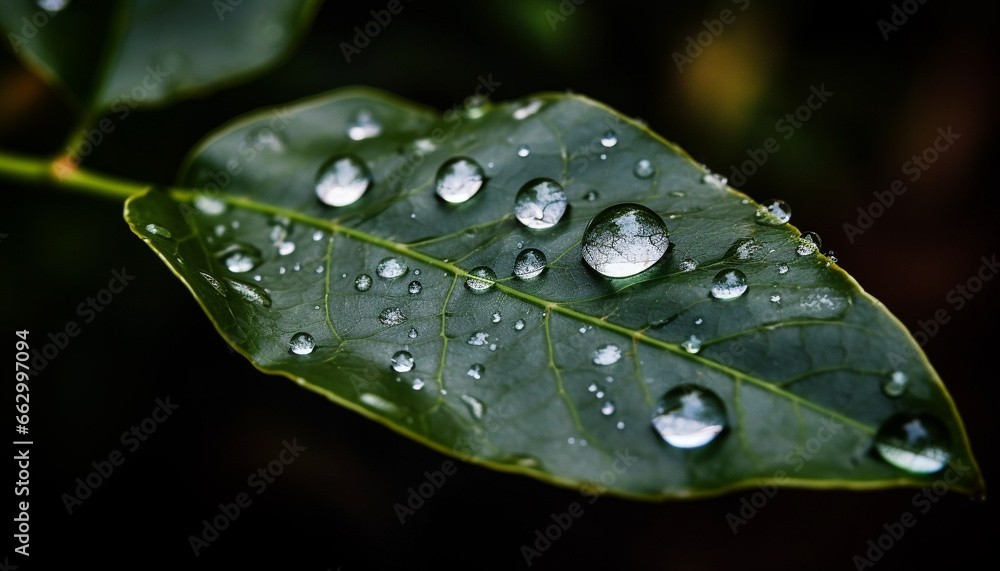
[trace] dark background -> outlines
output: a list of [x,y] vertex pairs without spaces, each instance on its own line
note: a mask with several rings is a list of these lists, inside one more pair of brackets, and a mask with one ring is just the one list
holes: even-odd
[[[945,297],[997,252],[996,101],[996,4],[926,2],[886,41],[876,23],[894,10],[888,1],[851,5],[800,2],[696,3],[584,2],[552,30],[544,12],[560,10],[558,1],[449,3],[412,2],[349,64],[338,48],[386,2],[327,3],[293,57],[255,81],[200,99],[128,116],[84,164],[91,169],[169,184],[182,158],[201,136],[239,114],[347,85],[372,85],[444,110],[462,102],[485,74],[502,83],[492,98],[504,101],[542,91],[573,90],[640,118],[715,171],[726,174],[771,136],[782,146],[740,189],[758,200],[780,196],[793,206],[795,226],[820,233],[843,267],[914,332],[942,308],[950,317],[925,347],[964,419],[989,490],[996,484],[997,376],[995,361],[998,283],[990,282],[959,311]],[[121,220],[121,203],[2,182],[2,321],[7,332],[28,327],[35,343],[75,319],[77,305],[106,286],[114,268],[137,276],[32,382],[32,565],[11,557],[22,568],[52,568],[57,560],[110,569],[207,568],[353,569],[401,567],[524,568],[519,548],[581,496],[577,492],[463,463],[434,496],[401,526],[392,508],[447,458],[280,378],[261,374],[222,341],[186,290]],[[913,488],[865,492],[782,490],[734,536],[725,518],[748,492],[704,500],[646,504],[605,497],[597,501],[531,566],[535,568],[844,569],[911,506]],[[996,500],[976,501],[951,493],[940,500],[874,566],[885,570],[997,560]],[[73,110],[4,51],[0,56],[0,147],[26,153],[55,153],[74,122]],[[186,538],[247,487],[246,476],[276,458],[283,441],[295,438],[308,449],[196,560]],[[120,434],[149,415],[157,399],[168,396],[181,407],[70,516],[59,499],[120,445]],[[909,188],[864,234],[849,242],[842,227],[899,177]],[[671,57],[725,8],[736,9],[737,19],[680,73]],[[949,126],[962,137],[912,184],[901,166]],[[774,122],[804,103],[814,85],[835,93],[789,140],[781,139]]]

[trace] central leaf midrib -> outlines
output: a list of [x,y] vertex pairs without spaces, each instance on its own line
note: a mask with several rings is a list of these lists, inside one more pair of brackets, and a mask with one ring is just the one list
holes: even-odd
[[[556,302],[545,300],[506,285],[500,281],[494,281],[494,287],[510,296],[542,308],[623,336],[643,342],[727,375],[736,380],[744,380],[775,395],[841,421],[869,434],[875,434],[877,428],[873,427],[782,389],[764,380],[696,354],[688,352],[679,345],[650,337],[639,331],[632,330],[563,306]],[[252,199],[238,196],[218,197],[230,205],[265,214],[283,216],[310,226],[346,236],[422,262],[460,277],[472,277],[468,271],[453,264],[412,249],[408,246],[330,221],[313,217],[299,212],[256,201]],[[182,189],[173,189],[171,193],[174,198],[190,202],[198,195],[197,191]]]

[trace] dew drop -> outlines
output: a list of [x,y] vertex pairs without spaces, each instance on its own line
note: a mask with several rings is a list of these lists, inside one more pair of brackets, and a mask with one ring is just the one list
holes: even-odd
[[283,256],[288,255],[294,252],[296,248],[295,242],[281,242],[277,245],[278,249],[278,253]]
[[525,323],[523,319],[518,319],[515,323],[514,327],[516,328],[514,329],[519,331],[521,330],[525,327]]
[[804,232],[798,239],[798,244],[796,250],[798,255],[803,256],[811,254],[818,251],[821,247],[821,240],[818,234],[814,232]]
[[370,393],[362,393],[359,398],[365,404],[371,407],[379,410],[385,413],[397,415],[401,412],[398,406],[383,397]]
[[203,195],[198,195],[195,199],[193,204],[196,209],[202,213],[211,216],[213,216],[221,214],[227,210],[227,205],[223,200]]
[[371,182],[371,176],[366,166],[356,157],[348,155],[334,157],[321,166],[316,176],[315,191],[319,199],[325,204],[336,207],[350,205],[359,199],[367,190]]
[[635,176],[641,179],[650,179],[655,173],[655,169],[652,164],[648,159],[640,159],[635,164],[633,168],[633,172]]
[[415,361],[413,356],[410,352],[403,350],[395,352],[391,358],[392,364],[392,369],[397,372],[408,372],[414,368]]
[[906,391],[909,381],[907,375],[901,371],[898,370],[891,373],[883,383],[881,387],[884,394],[889,397],[896,398],[902,396]]
[[395,278],[400,277],[406,274],[408,270],[408,266],[404,260],[393,257],[386,257],[379,262],[376,268],[376,274],[382,278]]
[[681,343],[681,345],[688,353],[695,354],[699,352],[701,348],[702,344],[701,339],[694,335],[691,335],[688,339]]
[[460,398],[466,406],[474,418],[478,419],[482,419],[485,413],[485,404],[480,400],[468,395],[462,394]]
[[494,323],[498,323],[502,321],[502,316],[499,312],[492,314],[492,322]]
[[199,272],[200,274],[209,284],[215,291],[224,297],[226,297],[226,291],[216,278],[208,274],[203,272]]
[[715,393],[695,385],[681,385],[667,392],[659,402],[653,414],[652,423],[654,428],[664,441],[677,448],[687,449],[705,446],[717,437],[724,429],[727,423],[724,404]]
[[165,228],[156,224],[149,223],[145,227],[146,231],[153,235],[157,235],[161,236],[165,238],[172,238],[172,233]]
[[751,258],[762,250],[763,246],[753,238],[746,238],[735,242],[728,253],[728,255],[734,256],[740,260],[747,260]]
[[891,418],[882,425],[875,437],[875,446],[880,456],[892,465],[912,473],[929,474],[941,470],[951,457],[948,449],[949,437],[946,429],[934,416],[901,414]]
[[517,120],[522,120],[538,112],[542,105],[542,101],[538,99],[534,99],[525,105],[517,109],[513,113],[513,118]]
[[555,181],[547,178],[537,178],[531,180],[521,187],[515,198],[514,211],[515,215],[520,222],[526,226],[537,229],[549,228],[559,222],[567,208],[567,196],[562,186]]
[[463,157],[457,157],[446,162],[439,168],[436,178],[436,192],[444,200],[451,203],[461,203],[468,200],[479,191],[484,182],[484,173],[482,168],[478,163],[471,159]]
[[478,332],[469,337],[467,342],[469,345],[480,346],[484,345],[489,337],[489,334],[482,332]]
[[758,223],[771,226],[778,226],[789,222],[791,215],[791,211],[789,205],[780,199],[771,199],[762,203],[758,208],[756,212],[756,219]]
[[494,271],[490,268],[486,266],[481,266],[471,269],[470,274],[465,283],[466,288],[475,293],[482,293],[491,289],[496,281],[497,277]]
[[364,292],[368,291],[371,288],[373,281],[371,276],[367,274],[360,274],[355,278],[354,282],[354,286],[357,291]]
[[260,251],[251,246],[238,243],[234,243],[218,252],[217,255],[230,272],[237,273],[245,273],[253,270],[260,262]]
[[314,338],[310,334],[303,332],[299,332],[292,336],[289,342],[289,351],[294,354],[299,355],[306,355],[312,353],[316,345]]
[[529,248],[520,252],[515,259],[513,272],[516,277],[523,280],[530,280],[536,278],[545,270],[547,263],[546,256],[539,249]]
[[422,289],[422,284],[418,281],[414,280],[409,283],[408,288],[408,292],[411,294],[419,294]]
[[413,390],[421,390],[425,385],[424,381],[420,380],[422,379],[417,378],[412,382],[411,386]]
[[477,380],[481,379],[485,371],[485,367],[482,365],[477,363],[473,364],[467,372],[467,376],[469,376]]
[[617,429],[622,430],[625,428],[625,424],[623,421],[619,421],[616,425]]
[[379,313],[378,318],[383,325],[392,326],[398,325],[405,321],[406,317],[400,307],[392,307],[384,309]]
[[684,272],[688,272],[693,271],[698,268],[698,264],[696,260],[689,258],[680,262],[679,267],[680,271]]
[[789,271],[789,267],[785,264],[781,264],[778,266],[778,270],[779,274],[784,274],[788,272]]
[[599,213],[590,223],[584,233],[582,242],[583,258],[588,265],[601,274],[611,277],[625,277],[637,274],[647,269],[661,259],[668,249],[669,243],[666,226],[660,216],[646,207],[638,204],[626,203],[612,206]]
[[585,200],[592,202],[598,199],[599,197],[599,193],[595,190],[591,190],[586,193],[583,197]]
[[529,156],[530,152],[530,147],[525,144],[518,147],[517,154],[518,156],[523,158]]
[[270,307],[272,303],[270,296],[264,289],[258,286],[244,283],[239,281],[226,278],[227,284],[245,300],[265,307]]
[[318,230],[313,233],[312,238],[315,241],[321,241],[324,237],[324,233]]
[[412,339],[416,339],[418,336],[418,332],[415,328],[411,327],[410,331],[408,333],[408,338]]
[[611,365],[619,361],[621,357],[621,350],[616,345],[608,344],[597,349],[593,352],[592,359],[594,364],[601,365]]
[[774,294],[770,296],[770,301],[775,303],[779,303],[781,300],[781,296],[777,294]]
[[616,135],[614,131],[608,130],[603,134],[601,139],[601,143],[604,147],[609,148],[613,147],[617,144],[618,140]]
[[720,190],[724,190],[728,182],[727,178],[714,173],[707,173],[701,177],[702,182]]
[[381,133],[382,129],[381,125],[375,121],[370,111],[363,109],[357,112],[348,128],[348,136],[355,141],[359,141],[377,136]]
[[736,298],[744,294],[748,288],[745,274],[741,270],[731,268],[722,270],[715,276],[710,290],[713,298],[727,300]]
[[42,9],[50,13],[54,13],[64,10],[69,4],[71,0],[37,0],[37,5]]

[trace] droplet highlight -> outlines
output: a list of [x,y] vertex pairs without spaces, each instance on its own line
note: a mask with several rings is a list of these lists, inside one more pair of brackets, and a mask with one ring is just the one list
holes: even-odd
[[737,269],[724,269],[715,276],[710,290],[713,298],[724,300],[729,300],[739,297],[745,293],[748,289],[746,277],[744,273]]

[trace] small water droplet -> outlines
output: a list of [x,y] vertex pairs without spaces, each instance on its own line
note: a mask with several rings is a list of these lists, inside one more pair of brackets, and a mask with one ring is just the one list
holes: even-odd
[[686,193],[682,191],[671,191],[667,194],[674,197],[682,198],[686,196]]
[[497,344],[493,343],[491,345],[490,343],[489,350],[492,351],[496,351],[497,349]]
[[397,307],[384,308],[379,314],[378,319],[383,325],[392,326],[398,325],[405,321],[406,317],[401,308]]
[[835,263],[839,261],[836,255],[836,251],[830,250],[826,253],[826,255],[829,259],[831,263]]
[[621,357],[621,350],[616,345],[608,344],[597,349],[593,352],[592,359],[594,364],[601,365],[611,365],[619,361]]
[[371,276],[367,274],[360,274],[355,278],[354,285],[356,290],[362,292],[366,292],[371,288],[373,281]]
[[537,178],[531,180],[521,187],[515,198],[514,211],[516,218],[523,224],[531,228],[540,229],[549,228],[559,222],[567,208],[567,196],[562,186],[555,181],[547,178]]
[[517,155],[522,158],[529,156],[530,152],[530,147],[525,144],[520,146],[517,150]]
[[789,267],[785,264],[781,264],[778,266],[778,270],[779,274],[784,274],[788,272],[789,271]]
[[702,447],[714,440],[726,427],[727,421],[724,404],[713,391],[694,385],[681,385],[667,392],[659,402],[653,414],[652,425],[664,441],[675,447],[685,449]]
[[288,255],[294,252],[296,248],[295,242],[282,242],[277,245],[279,254],[283,256]]
[[641,179],[650,179],[655,173],[655,169],[652,164],[648,159],[640,159],[634,164],[633,172],[635,176]]
[[727,178],[714,173],[707,173],[701,177],[702,183],[707,184],[717,189],[724,190],[728,182]]
[[410,331],[408,333],[408,338],[412,339],[416,339],[418,336],[418,332],[415,328],[411,327]]
[[[411,386],[413,390],[421,390],[425,385],[424,381],[418,378],[412,382]],[[444,392],[443,390],[442,393]]]
[[688,272],[693,271],[698,268],[698,262],[693,259],[689,258],[680,262],[679,267],[680,271],[684,272]]
[[325,204],[336,207],[349,205],[357,201],[367,190],[371,182],[371,175],[367,167],[360,159],[350,155],[333,157],[321,166],[316,176],[315,191],[319,199]]
[[525,105],[515,110],[512,115],[515,120],[522,120],[536,113],[542,107],[542,101],[538,99],[533,99]]
[[496,281],[497,277],[494,271],[490,268],[486,266],[479,266],[471,270],[468,277],[465,282],[466,288],[475,293],[482,293],[491,289]]
[[502,316],[499,312],[492,314],[492,322],[494,323],[498,323],[502,321]]
[[698,317],[694,322],[695,325],[701,325],[703,322],[703,318]]
[[776,226],[790,222],[791,212],[789,205],[780,199],[771,199],[762,203],[758,208],[756,212],[756,218],[757,222],[765,225]]
[[781,296],[777,294],[774,294],[770,296],[770,301],[775,303],[779,303],[781,300]]
[[383,397],[369,393],[362,393],[359,398],[364,404],[388,414],[397,415],[401,412],[398,406]]
[[261,281],[262,277],[262,276],[258,274],[253,276],[254,281],[259,282]]
[[474,418],[478,419],[482,419],[485,413],[485,404],[481,401],[471,396],[463,394],[459,397],[467,407]]
[[270,307],[272,303],[270,296],[264,289],[258,286],[244,283],[236,280],[225,278],[227,284],[236,292],[247,301],[266,307]]
[[657,262],[667,251],[669,244],[666,227],[661,217],[647,207],[637,204],[625,203],[606,208],[592,220],[584,233],[582,244],[583,258],[593,269],[606,276],[613,277],[625,277],[637,274],[647,269]]
[[483,374],[485,373],[485,367],[482,365],[477,363],[473,364],[467,372],[467,376],[469,376],[477,380],[481,379]]
[[370,111],[363,109],[357,112],[348,128],[348,136],[355,141],[359,141],[377,136],[381,133],[382,129],[381,125],[375,121]]
[[625,424],[623,421],[619,421],[616,425],[617,429],[622,430],[625,428]]
[[883,393],[887,396],[894,398],[900,397],[906,392],[909,381],[907,375],[901,371],[898,370],[891,373],[881,386]]
[[519,331],[521,330],[525,327],[525,323],[523,319],[518,319],[515,323],[514,327],[516,328],[514,329]]
[[393,354],[391,359],[392,365],[392,369],[397,372],[408,372],[414,368],[415,361],[413,356],[409,351],[401,350]]
[[736,298],[744,294],[748,288],[745,274],[741,270],[731,268],[722,270],[714,277],[711,289],[711,296],[717,299],[727,300]]
[[419,276],[421,274],[421,270],[419,269],[414,269],[414,274],[415,276]]
[[203,195],[198,195],[195,199],[193,204],[197,210],[206,215],[213,216],[221,214],[227,210],[227,205],[223,200]]
[[591,202],[597,200],[599,197],[599,193],[595,190],[590,190],[582,197],[586,200]]
[[608,130],[602,135],[601,140],[601,144],[605,147],[609,148],[613,147],[617,144],[618,140],[616,135],[614,131]]
[[306,355],[312,353],[316,345],[314,338],[310,334],[303,332],[299,332],[292,336],[289,342],[289,351],[294,354],[299,355]]
[[312,238],[315,241],[321,241],[324,237],[324,233],[318,230],[313,233]]
[[610,401],[606,401],[601,408],[601,412],[604,416],[608,416],[614,413],[615,409],[615,405]]
[[821,246],[821,240],[818,234],[814,232],[804,232],[798,239],[798,244],[796,250],[798,255],[803,256],[811,254],[820,250]]
[[161,236],[165,238],[172,238],[172,233],[165,228],[156,224],[149,223],[145,227],[146,231],[153,235],[157,235]]
[[408,266],[405,261],[399,258],[391,257],[386,257],[379,262],[376,268],[376,274],[382,278],[395,278],[400,277],[406,274],[408,270]]
[[546,256],[539,249],[530,248],[522,251],[515,257],[513,272],[516,277],[523,280],[530,280],[536,278],[545,270],[547,263]]
[[483,170],[479,164],[470,158],[458,157],[445,162],[439,169],[436,178],[436,192],[444,200],[451,203],[461,203],[468,200],[479,191],[483,184],[485,178]]
[[[42,9],[50,13],[56,13],[66,8],[69,4],[71,0],[37,0],[37,5]],[[29,38],[35,34],[32,34]]]
[[408,292],[411,294],[419,294],[422,289],[422,284],[418,281],[414,280],[409,283],[408,288]]
[[260,252],[255,248],[246,244],[234,243],[219,251],[217,255],[230,272],[237,273],[245,273],[253,270],[260,262]]
[[226,291],[216,278],[208,274],[203,272],[199,272],[202,277],[206,280],[213,289],[224,297],[226,297]]
[[489,337],[489,334],[484,332],[478,332],[469,337],[467,342],[469,345],[480,346],[484,345]]
[[699,352],[702,345],[701,339],[694,335],[691,335],[688,339],[681,343],[681,345],[688,353],[695,354]]
[[891,418],[882,425],[875,437],[875,446],[880,456],[892,465],[912,473],[927,474],[937,472],[943,468],[950,458],[949,448],[949,438],[947,430],[936,418],[928,415],[919,415],[901,414]]

